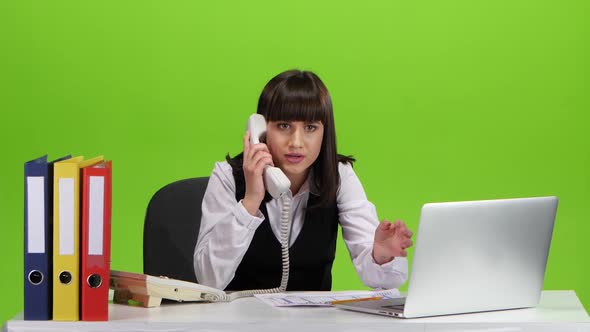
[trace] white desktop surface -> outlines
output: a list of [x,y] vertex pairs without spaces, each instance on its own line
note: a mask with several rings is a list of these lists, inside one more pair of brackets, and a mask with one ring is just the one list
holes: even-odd
[[400,319],[343,310],[331,307],[301,307],[279,308],[272,307],[254,298],[239,299],[230,303],[163,303],[160,307],[150,308],[137,307],[117,304],[109,304],[109,322],[101,322],[22,321],[22,314],[6,322],[2,330],[7,332],[60,331],[249,331],[257,332],[268,331],[293,331],[302,332],[339,330],[340,331],[488,331],[590,331],[590,319],[576,295],[574,291],[543,291],[539,306],[534,308],[412,319]]

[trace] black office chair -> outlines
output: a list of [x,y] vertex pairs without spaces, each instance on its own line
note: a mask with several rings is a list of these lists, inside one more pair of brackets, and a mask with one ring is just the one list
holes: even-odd
[[144,223],[143,246],[143,258],[144,274],[161,276],[193,282],[197,282],[193,266],[193,254],[199,231],[201,216],[201,205],[208,182],[208,177],[181,180],[168,184],[155,193],[149,202]]

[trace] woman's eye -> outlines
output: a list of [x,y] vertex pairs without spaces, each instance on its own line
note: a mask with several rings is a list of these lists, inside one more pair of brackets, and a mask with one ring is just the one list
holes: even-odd
[[315,131],[317,127],[314,125],[306,125],[305,128],[306,131],[311,132]]
[[279,123],[278,125],[279,129],[289,129],[289,127],[290,127],[288,123]]

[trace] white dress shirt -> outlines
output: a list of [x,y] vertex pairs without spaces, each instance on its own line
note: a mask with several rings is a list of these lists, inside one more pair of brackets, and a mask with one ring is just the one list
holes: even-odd
[[[240,201],[236,202],[236,188],[231,166],[226,162],[217,162],[210,177],[202,205],[202,215],[198,239],[194,253],[194,267],[197,280],[201,284],[219,289],[225,289],[232,279],[254,236],[256,229],[264,220],[264,216],[258,209],[257,216],[250,215]],[[403,284],[407,278],[408,263],[406,258],[398,257],[389,262],[379,266],[372,257],[373,242],[375,230],[379,222],[374,205],[368,201],[363,188],[351,165],[347,163],[339,163],[340,184],[337,194],[337,203],[339,222],[342,228],[343,237],[359,277],[366,286],[374,288],[397,288]],[[290,191],[288,195],[292,200],[290,218],[292,223],[290,241],[290,246],[294,243],[302,228],[305,218],[304,214],[310,191],[316,193],[315,189],[310,187],[311,174],[294,197]],[[273,199],[266,204],[271,229],[275,236],[280,240],[280,218],[283,205],[282,199]]]

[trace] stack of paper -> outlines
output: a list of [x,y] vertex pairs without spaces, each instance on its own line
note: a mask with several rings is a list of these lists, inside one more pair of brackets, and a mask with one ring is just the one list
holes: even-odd
[[285,293],[263,294],[256,294],[255,297],[268,304],[275,307],[300,306],[331,306],[333,301],[340,301],[366,299],[372,298],[377,299],[397,298],[402,297],[397,289],[389,289],[391,290],[373,291],[353,291],[331,292],[301,292]]

